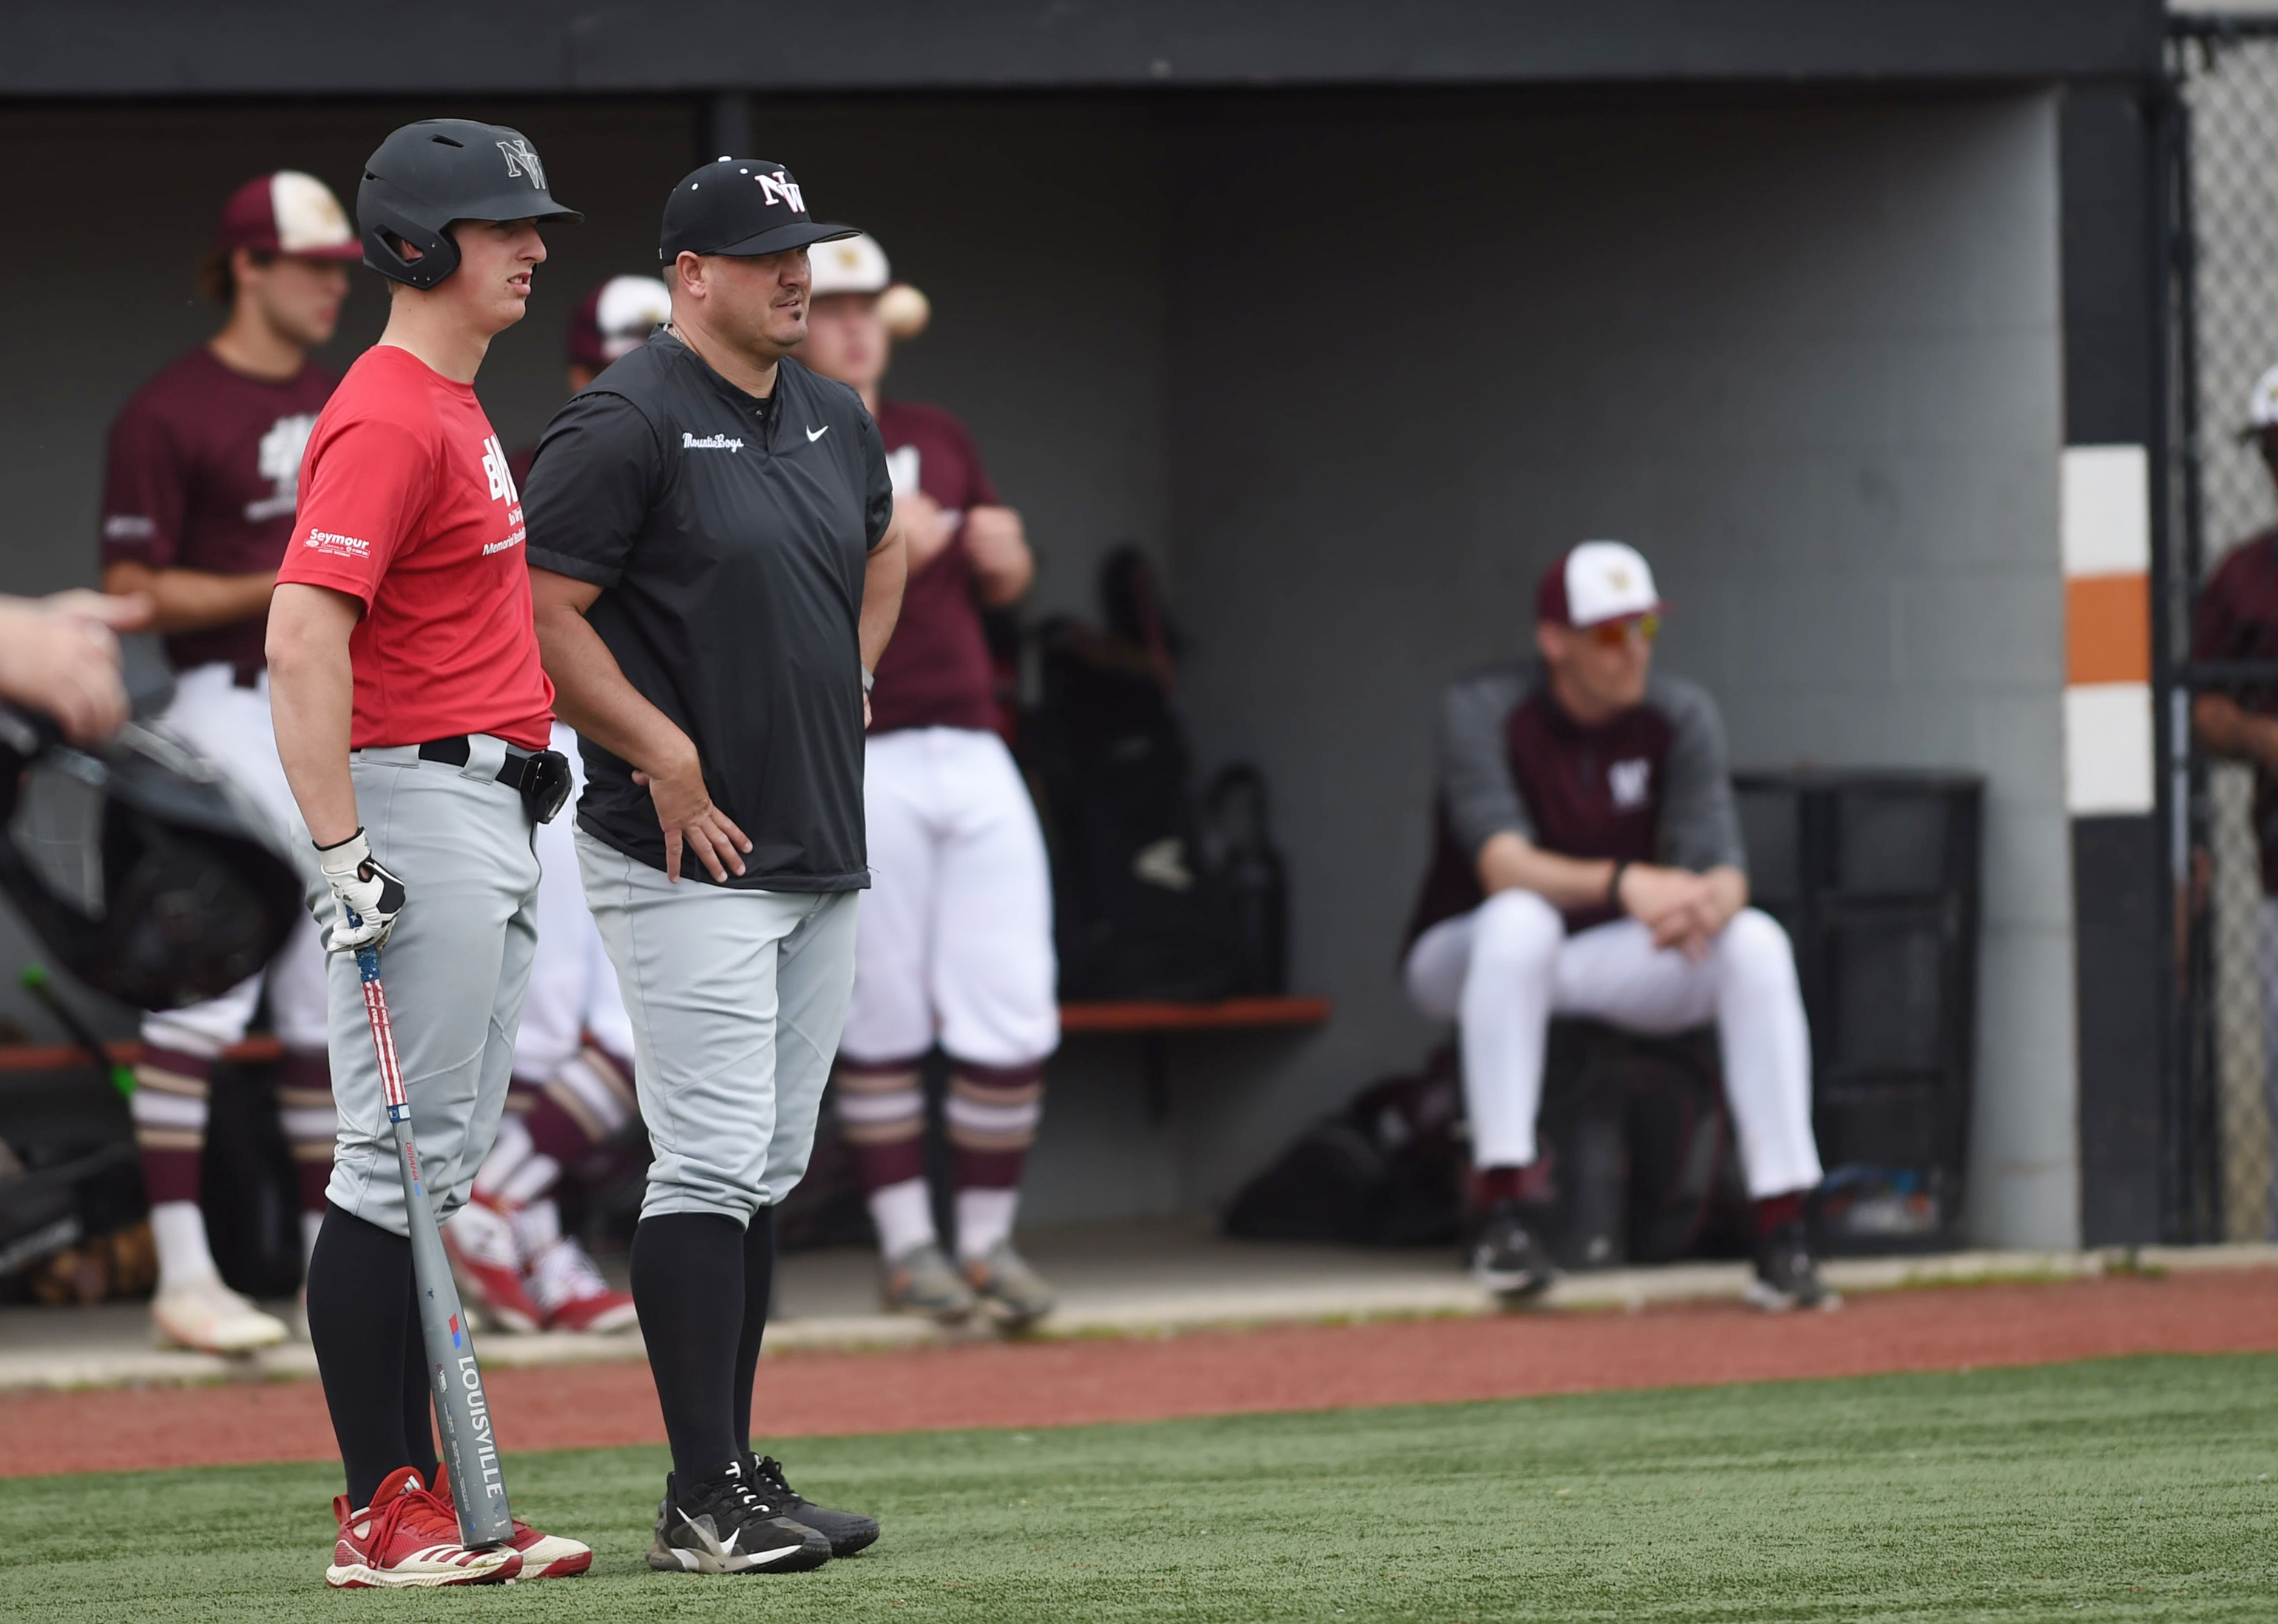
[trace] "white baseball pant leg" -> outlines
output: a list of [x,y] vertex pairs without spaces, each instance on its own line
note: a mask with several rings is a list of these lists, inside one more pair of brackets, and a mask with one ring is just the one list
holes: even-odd
[[1736,915],[1701,960],[1655,946],[1647,926],[1623,919],[1569,936],[1559,911],[1533,892],[1501,891],[1470,913],[1433,926],[1411,948],[1405,970],[1411,998],[1426,1014],[1458,1019],[1475,1166],[1524,1166],[1534,1162],[1548,1021],[1555,1015],[1591,1018],[1646,1035],[1671,1035],[1714,1020],[1717,1025],[1726,1095],[1734,1117],[1750,1194],[1760,1199],[1816,1186],[1823,1175],[1812,1131],[1808,1033],[1790,942],[1777,921],[1754,908]]
[[1059,1031],[1050,873],[1043,836],[1026,786],[1001,737],[981,730],[938,728],[901,730],[871,738],[866,747],[865,802],[873,885],[860,904],[855,987],[841,1048],[858,1064],[883,1064],[922,1056],[936,1041],[953,1059],[984,1067],[1010,1069],[1036,1064],[1057,1048]]

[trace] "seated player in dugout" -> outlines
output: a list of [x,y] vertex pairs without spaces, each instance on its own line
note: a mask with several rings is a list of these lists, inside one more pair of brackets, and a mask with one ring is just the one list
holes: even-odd
[[[615,1333],[638,1323],[633,1297],[609,1285],[577,1238],[563,1229],[561,1196],[595,1193],[646,1164],[647,1145],[638,1128],[631,1025],[579,877],[570,817],[537,827],[533,837],[541,868],[537,909],[538,934],[504,1117],[467,1203],[445,1231],[446,1245],[465,1295],[499,1329],[517,1332],[564,1330]],[[618,276],[591,290],[574,308],[567,325],[567,379],[571,396],[584,390],[608,366],[636,350],[670,316],[669,291],[654,276]],[[550,746],[570,762],[574,797],[585,786],[576,732],[556,718]],[[508,465],[518,489],[527,480],[535,444],[509,454]]]
[[[227,311],[218,332],[154,374],[123,408],[109,433],[101,526],[103,578],[108,591],[147,594],[176,680],[176,693],[158,724],[220,767],[289,843],[297,817],[273,739],[264,641],[273,583],[292,533],[303,449],[338,379],[310,355],[333,339],[348,286],[348,263],[363,251],[337,199],[312,175],[286,170],[246,181],[225,203],[200,278],[201,292]],[[285,1340],[288,1327],[224,1285],[209,1246],[200,1186],[211,1077],[226,1049],[244,1038],[265,989],[271,1022],[284,1048],[276,1098],[298,1175],[304,1256],[323,1220],[336,1127],[326,1043],[325,955],[313,920],[303,920],[264,974],[199,1005],[142,1016],[133,1114],[159,1273],[151,1316],[160,1340],[209,1353],[242,1353]]]
[[[2249,765],[2254,772],[2252,817],[2261,872],[2259,945],[2265,1025],[2266,1091],[2278,1107],[2278,683],[2262,680],[2198,694],[2192,703],[2193,730],[2203,749]],[[2195,608],[2191,658],[2200,662],[2278,661],[2278,525],[2245,538],[2227,554],[2202,590]],[[2254,385],[2239,441],[2255,446],[2274,481],[2278,481],[2278,367],[2272,367]],[[2278,1164],[2274,1164],[2271,1212],[2278,1216]]]
[[1809,1250],[1804,1203],[1823,1176],[1812,1130],[1809,1041],[1791,946],[1780,926],[1748,903],[1745,860],[1717,708],[1698,685],[1653,671],[1653,646],[1664,609],[1645,558],[1621,542],[1590,541],[1564,553],[1539,581],[1533,662],[1502,665],[1462,678],[1448,690],[1442,708],[1436,850],[1411,926],[1404,969],[1410,997],[1427,1016],[1457,1019],[1473,1156],[1474,1279],[1508,1299],[1531,1295],[1550,1284],[1554,1269],[1537,1228],[1549,1188],[1535,1139],[1549,1019],[1584,1017],[1640,1033],[1673,1034],[1714,1020],[1759,1234],[1749,1300],[1765,1309],[1835,1307]]
[[[982,611],[1006,607],[1025,593],[1035,570],[1019,514],[1002,504],[965,426],[939,407],[881,398],[893,338],[914,336],[927,307],[913,287],[892,284],[887,258],[875,240],[860,234],[812,250],[813,301],[804,360],[859,393],[882,434],[908,554],[909,579],[894,637],[877,667],[865,756],[864,802],[874,879],[860,905],[854,989],[834,1072],[835,1102],[880,1240],[883,1300],[890,1308],[957,1323],[981,1308],[1010,1329],[1031,1325],[1052,1308],[1051,1292],[1011,1244],[1021,1176],[1040,1119],[1044,1064],[1059,1041],[1050,873],[1034,804],[1004,740]],[[956,1267],[939,1246],[926,1174],[921,1065],[937,1041],[952,1070],[945,1113],[953,1154]]]

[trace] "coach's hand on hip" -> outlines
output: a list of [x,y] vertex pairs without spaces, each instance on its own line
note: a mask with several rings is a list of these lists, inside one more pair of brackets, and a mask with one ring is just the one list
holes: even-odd
[[730,872],[740,877],[745,871],[741,854],[751,850],[751,842],[730,818],[714,804],[703,778],[700,761],[692,743],[687,743],[683,759],[661,774],[635,770],[631,780],[650,790],[665,842],[667,880],[677,882],[685,852],[692,851],[715,881],[724,881]]

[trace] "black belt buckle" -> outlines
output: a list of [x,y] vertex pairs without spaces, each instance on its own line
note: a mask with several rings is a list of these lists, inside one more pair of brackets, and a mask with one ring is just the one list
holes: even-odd
[[550,749],[533,752],[526,758],[519,788],[527,811],[536,824],[549,824],[565,804],[574,784],[567,757]]

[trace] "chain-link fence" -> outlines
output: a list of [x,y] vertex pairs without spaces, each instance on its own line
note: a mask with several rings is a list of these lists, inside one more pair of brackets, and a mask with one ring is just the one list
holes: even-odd
[[[2278,1200],[2274,1200],[2273,1101],[2278,1096],[2278,420],[2267,438],[2248,432],[2258,382],[2278,361],[2278,18],[2199,17],[2177,22],[2171,58],[2180,97],[2174,221],[2177,230],[2175,530],[2165,599],[2175,682],[2166,696],[2176,738],[2186,743],[2176,780],[2178,945],[2184,970],[2168,1112],[2167,1227],[2173,1240],[2263,1239],[2278,1233]],[[2278,391],[2267,409],[2278,419]]]

